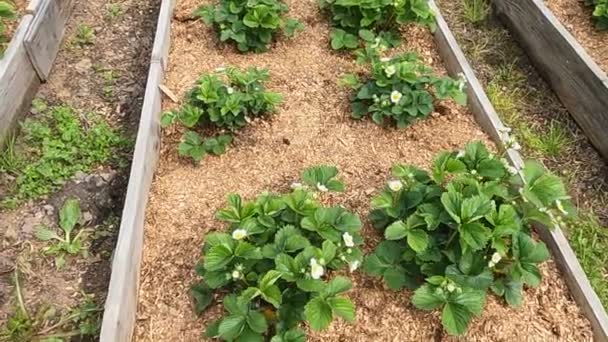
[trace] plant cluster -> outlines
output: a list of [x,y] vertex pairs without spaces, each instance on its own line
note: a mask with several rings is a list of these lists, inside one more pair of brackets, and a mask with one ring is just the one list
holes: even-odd
[[304,319],[313,330],[321,330],[327,327],[336,315],[350,322],[356,317],[353,303],[342,294],[351,288],[351,280],[342,276],[331,277],[328,270],[337,270],[347,266],[352,273],[362,262],[362,252],[356,247],[362,243],[359,233],[362,224],[358,217],[339,206],[325,207],[318,203],[312,191],[325,192],[331,189],[342,190],[343,186],[335,177],[337,169],[326,166],[318,166],[305,170],[302,175],[304,184],[294,183],[292,192],[284,194],[263,193],[253,201],[245,202],[237,195],[229,195],[227,207],[218,211],[216,217],[230,224],[229,232],[208,234],[203,247],[202,259],[196,269],[203,281],[192,289],[196,302],[196,311],[201,312],[211,303],[213,290],[224,289],[231,293],[223,298],[226,315],[207,327],[207,335],[229,341],[305,341],[304,333],[296,327]]
[[72,44],[76,45],[80,47],[83,47],[87,45],[93,45],[95,41],[96,37],[95,33],[93,29],[90,25],[86,24],[81,24],[77,27],[75,35],[72,40]]
[[65,342],[75,339],[86,339],[99,334],[102,310],[93,300],[90,296],[84,295],[79,305],[64,313],[58,314],[56,309],[48,305],[40,305],[34,313],[26,307],[17,271],[15,271],[14,278],[17,303],[15,313],[8,317],[5,325],[0,328],[0,341],[21,342],[39,341],[44,342]]
[[394,178],[371,203],[373,208],[369,217],[374,227],[383,232],[386,240],[380,243],[371,255],[366,257],[363,268],[369,274],[382,277],[391,289],[405,288],[416,289],[412,301],[415,307],[426,310],[442,309],[442,323],[448,333],[458,335],[463,333],[472,317],[481,313],[488,289],[511,305],[516,306],[522,302],[522,290],[525,285],[537,286],[542,279],[537,265],[549,258],[549,253],[543,242],[536,242],[531,232],[531,226],[536,222],[551,227],[561,224],[572,211],[565,189],[559,178],[546,172],[537,162],[527,162],[522,170],[516,170],[490,152],[479,142],[471,142],[460,152],[441,152],[434,159],[430,174],[413,166],[395,165],[392,170]]
[[302,24],[294,19],[285,19],[284,15],[289,8],[281,0],[220,0],[219,4],[202,6],[195,11],[194,15],[203,19],[206,24],[213,25],[218,32],[219,38],[222,42],[231,41],[235,43],[239,51],[244,52],[250,51],[259,52],[267,51],[269,45],[278,32],[282,30],[286,36],[291,37],[298,31],[304,28]]
[[399,25],[414,22],[426,25],[434,29],[435,23],[433,14],[429,7],[427,0],[320,0],[320,8],[329,13],[333,29],[330,35],[332,48],[337,50],[342,49],[354,49],[359,46],[358,37],[363,32],[363,36],[373,37],[382,33],[395,31]]
[[[232,67],[218,69],[215,73],[203,74],[197,81],[195,86],[187,93],[185,102],[177,111],[164,113],[161,119],[162,127],[167,127],[176,121],[189,129],[208,126],[233,131],[243,127],[254,118],[273,112],[275,108],[282,100],[281,95],[274,92],[266,91],[264,85],[269,76],[267,69],[250,68],[245,71]],[[214,138],[203,140],[195,131],[188,131],[183,137],[179,149],[179,155],[191,157],[198,162],[206,153],[223,154],[226,146],[231,140],[229,136],[221,135]]]
[[593,6],[594,10],[593,11],[593,16],[597,30],[604,30],[608,29],[608,0],[585,0],[585,4],[588,6]]
[[352,88],[354,92],[351,98],[352,118],[360,119],[369,115],[376,124],[381,125],[388,119],[396,123],[397,127],[401,128],[406,126],[418,119],[426,117],[433,112],[435,99],[452,99],[459,104],[466,104],[466,95],[464,91],[464,80],[456,80],[449,77],[438,77],[433,74],[432,69],[421,62],[415,53],[406,53],[392,57],[381,58],[373,49],[368,51],[367,58],[371,67],[371,74],[362,83],[355,74],[347,74],[341,79],[341,84]]
[[14,187],[9,195],[1,202],[5,206],[12,206],[23,200],[39,198],[58,188],[78,171],[85,172],[97,165],[113,159],[118,148],[125,146],[127,141],[104,121],[92,113],[81,116],[74,112],[70,107],[64,106],[47,107],[41,103],[40,108],[41,112],[33,119],[27,119],[22,125],[22,142],[19,146],[19,153],[7,153],[0,161],[0,168],[15,178]]
[[4,50],[4,46],[8,40],[5,36],[5,28],[4,21],[8,19],[14,19],[16,16],[15,8],[12,4],[6,1],[2,0],[0,3],[0,58]]
[[72,237],[72,232],[81,219],[81,213],[79,201],[74,198],[66,200],[59,213],[59,226],[63,233],[63,237],[47,227],[41,226],[36,229],[35,236],[42,241],[53,241],[53,243],[42,250],[49,255],[55,255],[55,264],[57,268],[62,268],[65,263],[65,255],[76,255],[80,253],[87,253],[87,248],[83,242],[89,230],[85,229],[81,229],[76,235]]

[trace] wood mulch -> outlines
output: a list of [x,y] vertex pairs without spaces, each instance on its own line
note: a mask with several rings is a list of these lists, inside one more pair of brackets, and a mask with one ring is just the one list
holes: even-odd
[[[159,165],[149,199],[145,222],[145,236],[135,337],[136,341],[199,341],[206,325],[221,314],[221,305],[214,305],[199,318],[194,314],[188,289],[197,279],[194,270],[206,233],[226,228],[213,217],[216,210],[223,207],[227,193],[239,193],[245,198],[252,198],[262,190],[285,191],[303,168],[320,163],[336,164],[347,187],[344,193],[328,196],[323,202],[341,205],[357,213],[364,221],[365,252],[369,251],[381,240],[366,219],[370,199],[388,178],[391,165],[397,162],[408,163],[427,168],[434,154],[441,150],[461,148],[468,141],[478,139],[490,145],[490,139],[482,131],[466,108],[443,102],[431,117],[401,130],[379,128],[369,120],[351,121],[348,101],[349,91],[337,86],[336,81],[342,74],[357,68],[350,56],[333,53],[328,46],[329,27],[326,19],[319,14],[316,0],[287,0],[291,15],[303,22],[307,29],[292,40],[280,39],[268,53],[239,55],[233,48],[218,44],[215,33],[201,22],[174,20],[172,27],[172,45],[165,85],[181,98],[200,74],[226,65],[267,67],[270,72],[269,88],[284,95],[285,101],[271,119],[255,121],[236,135],[235,141],[226,154],[219,157],[205,157],[198,166],[177,157],[176,146],[181,135],[180,129],[172,128],[164,133]],[[349,293],[357,308],[357,322],[353,325],[337,320],[324,332],[308,334],[308,341],[557,341],[591,341],[592,335],[590,325],[572,299],[553,262],[549,261],[542,266],[543,282],[538,288],[526,289],[524,303],[519,309],[512,309],[490,297],[482,316],[473,321],[466,335],[460,339],[443,335],[439,314],[416,310],[410,303],[411,292],[389,290],[378,280],[357,272],[353,276],[354,288]],[[406,48],[415,51],[440,74],[446,74],[431,35],[426,29],[412,26],[403,30]],[[175,18],[186,18],[202,1],[184,0],[177,4]],[[178,106],[167,99],[162,106],[167,110]]]
[[567,29],[585,49],[587,53],[591,56],[604,72],[608,73],[608,30],[599,31],[595,27],[592,18],[593,7],[588,7],[584,5],[584,1],[574,0],[545,0],[544,3]]

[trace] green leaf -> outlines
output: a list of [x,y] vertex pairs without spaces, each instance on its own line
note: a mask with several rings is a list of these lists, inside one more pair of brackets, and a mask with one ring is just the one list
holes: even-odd
[[360,38],[367,42],[373,42],[375,38],[375,34],[371,31],[370,30],[363,29],[358,31]]
[[355,318],[355,308],[353,304],[350,299],[343,297],[333,297],[328,299],[328,303],[332,310],[334,314],[342,318],[348,322],[354,322]]
[[388,240],[398,240],[404,238],[408,233],[408,229],[406,224],[402,221],[395,221],[395,222],[388,226],[385,231],[385,238]]
[[297,287],[303,291],[308,292],[320,292],[324,290],[326,286],[326,285],[323,281],[316,279],[302,279],[297,281]]
[[327,296],[334,296],[349,290],[352,288],[352,283],[348,278],[341,276],[337,276],[331,280],[327,285],[327,286],[324,290],[324,294]]
[[276,283],[278,279],[280,279],[282,275],[282,273],[278,271],[274,270],[270,270],[262,276],[258,283],[258,287],[263,291],[267,288]]
[[50,230],[43,226],[38,226],[40,227],[37,227],[34,233],[34,234],[39,240],[46,241],[53,240],[51,239],[61,240],[61,238],[54,232]]
[[404,270],[400,267],[398,268],[389,268],[384,271],[383,275],[383,279],[388,287],[393,290],[398,290],[404,287],[407,283],[406,275],[404,274]]
[[210,271],[218,270],[224,268],[231,261],[233,257],[233,253],[227,246],[223,245],[218,245],[210,248],[208,252],[204,255],[204,268]]
[[285,25],[284,30],[285,34],[287,37],[291,37],[295,35],[295,33],[299,31],[303,31],[305,27],[302,23],[294,19],[289,18],[291,19],[287,19]]
[[59,212],[59,223],[60,227],[64,230],[66,234],[69,234],[73,229],[79,220],[81,215],[80,206],[79,202],[76,198],[71,198],[66,200]]
[[262,258],[262,254],[260,248],[254,246],[247,242],[243,241],[239,241],[236,248],[234,252],[234,255],[245,259],[260,259]]
[[328,327],[332,319],[332,308],[323,298],[319,297],[315,297],[308,302],[305,307],[304,311],[304,315],[312,330],[317,331],[323,330]]
[[442,323],[447,332],[452,335],[460,335],[465,332],[470,320],[472,316],[470,312],[462,305],[454,303],[446,303],[442,313]]
[[427,234],[424,230],[420,229],[413,229],[408,232],[407,238],[407,242],[410,247],[415,251],[419,253],[423,251],[427,248],[429,242],[429,238]]
[[267,330],[268,326],[265,316],[261,313],[256,311],[250,311],[247,317],[247,323],[250,329],[254,332],[259,333],[263,333]]
[[245,326],[246,320],[244,316],[240,315],[229,315],[222,320],[218,328],[218,333],[220,337],[226,340],[232,340],[239,336],[243,330]]
[[431,286],[427,285],[423,285],[415,291],[412,299],[412,303],[416,308],[424,310],[434,310],[440,307],[446,303],[446,298],[442,295],[437,294]]
[[481,223],[474,222],[472,223],[468,223],[461,225],[458,229],[462,248],[465,250],[469,248],[474,251],[480,250],[485,247],[491,235],[491,231]]
[[191,294],[194,300],[194,309],[196,314],[199,315],[210,305],[213,299],[213,293],[211,289],[203,283],[199,283],[192,286],[191,289]]

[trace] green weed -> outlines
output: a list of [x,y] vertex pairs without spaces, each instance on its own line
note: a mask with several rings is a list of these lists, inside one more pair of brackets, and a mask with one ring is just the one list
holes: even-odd
[[[65,106],[54,106],[39,114],[33,119],[27,119],[22,125],[22,138],[19,157],[14,157],[14,147],[2,153],[2,160],[9,160],[8,165],[13,167],[11,172],[16,178],[13,188],[9,190],[9,194],[2,200],[2,205],[10,207],[24,200],[39,198],[58,188],[78,171],[86,172],[96,165],[116,160],[115,153],[117,149],[127,145],[126,140],[100,118],[93,114],[78,115],[72,108]],[[15,163],[15,158],[22,159]]]
[[590,213],[583,213],[577,218],[569,221],[569,226],[568,233],[569,241],[577,256],[577,257],[597,294],[605,307],[608,307],[608,255],[606,252],[608,249],[608,231],[602,226],[594,215]]
[[90,296],[84,295],[79,305],[65,313],[58,315],[56,309],[48,305],[39,306],[32,315],[26,306],[19,279],[18,271],[15,271],[14,276],[16,299],[15,312],[8,319],[6,323],[0,330],[0,342],[29,342],[33,341],[56,342],[68,341],[73,337],[77,337],[94,336],[98,334],[100,327],[101,314],[102,310],[93,300]]
[[113,20],[120,16],[122,14],[123,10],[122,6],[120,4],[116,3],[111,3],[106,6],[106,18],[109,20]]
[[93,45],[96,37],[94,31],[91,26],[85,24],[81,24],[76,28],[76,33],[72,40],[72,44],[82,47],[86,45]]
[[489,12],[489,4],[484,0],[462,0],[463,11],[463,15],[466,20],[471,23],[477,23],[485,20]]

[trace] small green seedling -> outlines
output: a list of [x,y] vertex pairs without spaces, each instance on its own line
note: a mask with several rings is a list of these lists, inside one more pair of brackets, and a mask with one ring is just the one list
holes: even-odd
[[487,16],[489,12],[489,4],[484,0],[462,0],[463,8],[463,15],[466,20],[474,24],[483,21]]
[[62,237],[48,228],[42,226],[37,229],[35,233],[36,237],[43,241],[54,241],[51,245],[44,248],[44,252],[56,256],[55,262],[57,269],[62,268],[65,263],[65,255],[75,255],[81,252],[86,254],[87,248],[83,243],[86,235],[90,230],[82,229],[72,238],[72,233],[81,218],[81,213],[79,201],[73,198],[66,201],[60,211],[59,216],[59,225],[65,235]]
[[588,6],[592,6],[594,10],[593,11],[593,18],[595,22],[596,29],[600,30],[604,30],[608,29],[608,0],[585,0],[585,4]]
[[96,37],[94,31],[91,26],[86,24],[82,24],[77,27],[76,34],[73,39],[72,43],[81,47],[83,47],[86,45],[93,45]]
[[116,3],[111,3],[106,6],[106,19],[111,20],[115,19],[122,14],[123,10],[120,4]]

